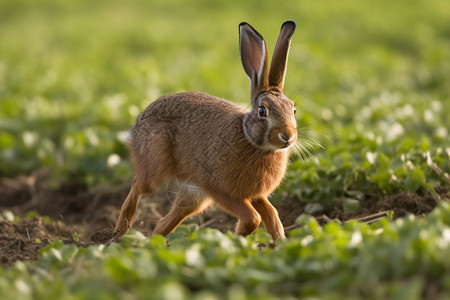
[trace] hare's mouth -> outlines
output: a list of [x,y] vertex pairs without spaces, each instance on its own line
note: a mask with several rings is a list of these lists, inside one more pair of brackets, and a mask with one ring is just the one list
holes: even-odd
[[296,143],[292,142],[286,142],[283,146],[279,147],[277,151],[286,151],[290,148]]
[[283,143],[279,141],[276,141],[276,143],[272,142],[271,141],[268,145],[268,147],[271,151],[278,152],[288,151],[295,143],[295,139]]
[[288,149],[294,145],[294,143],[289,143],[287,142],[286,144],[281,147],[281,149]]

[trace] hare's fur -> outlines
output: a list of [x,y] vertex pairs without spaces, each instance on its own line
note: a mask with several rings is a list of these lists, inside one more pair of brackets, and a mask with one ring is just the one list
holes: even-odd
[[[249,111],[229,101],[202,93],[190,92],[164,96],[149,105],[145,111],[140,114],[130,132],[129,148],[136,173],[130,193],[124,203],[115,229],[118,236],[125,234],[132,222],[141,195],[151,193],[169,181],[181,190],[168,214],[157,223],[154,233],[165,235],[174,230],[186,217],[202,211],[214,203],[223,210],[238,218],[236,233],[244,235],[252,233],[259,225],[262,219],[267,230],[274,239],[284,236],[284,231],[276,210],[266,198],[279,184],[283,178],[288,162],[288,149],[297,139],[296,123],[293,113],[293,102],[282,94],[289,42],[296,24],[286,22],[277,43],[271,68],[274,74],[268,72],[266,46],[261,36],[247,24],[240,24],[241,38],[241,56],[245,71],[252,81],[252,110]],[[262,106],[266,107],[269,114],[262,118],[257,110]],[[271,85],[270,80],[277,83]]]

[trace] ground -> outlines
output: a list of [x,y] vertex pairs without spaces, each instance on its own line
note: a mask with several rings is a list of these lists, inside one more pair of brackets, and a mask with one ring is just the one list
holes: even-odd
[[[81,246],[104,243],[111,241],[113,228],[119,213],[121,205],[129,190],[131,184],[125,184],[111,188],[101,187],[90,189],[77,184],[66,184],[56,189],[49,186],[48,173],[38,173],[31,176],[20,176],[14,179],[6,178],[0,178],[0,192],[1,198],[0,211],[7,210],[20,217],[20,221],[0,221],[0,263],[5,266],[9,265],[18,260],[33,260],[39,256],[39,250],[53,240],[62,238],[69,243],[75,243]],[[348,213],[337,207],[331,211],[318,213],[314,216],[323,223],[330,219],[337,218],[343,221],[351,219],[357,219],[367,222],[371,222],[385,215],[390,211],[394,211],[394,217],[400,217],[409,213],[420,216],[429,212],[435,207],[436,203],[432,196],[425,193],[421,195],[415,193],[402,192],[384,197],[381,201],[367,200],[357,212]],[[163,192],[142,198],[133,228],[146,235],[150,235],[158,219],[167,212],[173,199],[171,194],[167,192]],[[224,213],[214,208],[203,214],[191,218],[186,222],[195,222],[201,227],[207,227],[216,228],[222,231],[233,230],[236,220]],[[298,216],[304,212],[304,206],[297,201],[286,199],[278,206],[279,215],[287,231],[296,227],[295,221]],[[448,187],[439,187],[435,189],[443,199],[450,199],[450,192]],[[30,211],[38,212],[33,218],[26,218]]]

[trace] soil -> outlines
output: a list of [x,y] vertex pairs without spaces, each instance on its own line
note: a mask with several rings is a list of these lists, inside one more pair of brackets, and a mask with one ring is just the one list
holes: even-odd
[[[7,266],[18,260],[33,260],[38,258],[39,250],[53,240],[62,239],[68,243],[74,243],[81,247],[97,244],[108,243],[116,240],[113,236],[113,229],[123,201],[126,197],[130,187],[129,183],[113,187],[100,187],[88,189],[84,186],[77,184],[65,184],[56,189],[51,187],[47,172],[39,172],[30,176],[20,176],[16,178],[0,178],[0,212],[6,210],[21,218],[19,221],[0,220],[0,265]],[[405,192],[401,192],[381,199],[366,199],[358,211],[350,213],[337,206],[331,211],[317,213],[313,215],[323,224],[334,218],[344,221],[355,219],[367,222],[372,222],[385,215],[390,211],[394,211],[394,217],[400,217],[409,214],[421,215],[429,213],[437,204],[431,195]],[[150,196],[146,196],[141,199],[133,227],[145,235],[150,235],[158,219],[169,211],[173,196],[168,192],[163,192]],[[224,232],[233,230],[236,222],[234,218],[213,207],[205,213],[190,218],[185,222],[195,222],[201,227],[215,228]],[[304,212],[304,206],[298,201],[286,198],[278,207],[280,218],[287,231],[298,226],[295,222],[296,218]],[[435,189],[441,198],[450,200],[450,189],[442,186]],[[43,217],[26,218],[30,211],[35,211],[40,216],[47,216],[51,219]]]

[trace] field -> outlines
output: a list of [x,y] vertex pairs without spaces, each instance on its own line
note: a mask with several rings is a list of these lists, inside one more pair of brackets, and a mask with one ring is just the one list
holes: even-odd
[[[5,0],[0,3],[0,299],[360,299],[448,299],[450,295],[450,44],[450,4],[447,0],[419,1],[272,1],[180,1],[108,1]],[[273,243],[263,228],[246,238],[231,234],[237,221],[214,208],[188,220],[169,237],[151,236],[156,220],[167,212],[174,195],[164,190],[141,200],[133,231],[120,240],[110,236],[134,174],[126,145],[127,132],[143,108],[162,95],[184,91],[202,91],[249,107],[249,84],[239,60],[238,23],[248,21],[264,36],[271,53],[283,21],[292,19],[298,24],[293,36],[284,91],[296,104],[301,150],[294,150],[285,180],[270,199],[279,212],[289,238]]]

